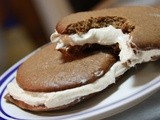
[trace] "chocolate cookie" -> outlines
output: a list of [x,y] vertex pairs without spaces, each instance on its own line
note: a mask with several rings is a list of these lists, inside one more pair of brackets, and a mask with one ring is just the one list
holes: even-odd
[[25,90],[35,92],[48,92],[59,91],[73,88],[77,87],[94,82],[95,81],[106,73],[110,68],[116,61],[115,57],[112,55],[107,53],[101,52],[97,52],[79,59],[73,60],[68,60],[68,61],[64,58],[62,53],[56,50],[55,49],[55,44],[49,44],[43,48],[34,55],[20,66],[18,70],[16,79],[19,86]]
[[[16,78],[18,86],[25,91],[30,92],[46,93],[53,92],[63,91],[68,89],[72,89],[88,84],[92,83],[104,75],[117,60],[116,57],[109,52],[96,51],[81,57],[82,58],[67,58],[60,52],[55,49],[55,44],[48,44],[41,49],[22,64],[19,68],[17,72],[17,76]],[[56,110],[66,108],[75,104],[93,95],[91,94],[84,96],[80,96],[79,98],[75,98],[72,102],[55,107],[48,108],[44,105],[37,105],[39,106],[30,105],[21,100],[13,99],[15,98],[11,95],[9,94],[5,96],[7,100],[15,104],[23,109],[34,111],[41,111]]]
[[121,28],[124,33],[131,33],[131,35],[134,39],[132,40],[136,45],[139,49],[147,50],[150,49],[156,49],[154,48],[160,49],[160,22],[160,9],[156,8],[148,7],[133,7],[129,6],[131,7],[126,7],[109,9],[105,9],[96,11],[82,12],[70,15],[65,17],[57,24],[56,29],[58,33],[63,34],[73,34],[78,33],[80,34],[85,33],[91,29],[91,28],[95,28],[108,27],[106,26],[112,25],[117,28]]

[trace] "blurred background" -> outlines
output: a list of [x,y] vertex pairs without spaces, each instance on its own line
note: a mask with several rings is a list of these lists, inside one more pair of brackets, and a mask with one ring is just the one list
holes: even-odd
[[149,6],[158,7],[160,6],[160,0],[0,0],[0,75],[19,60],[23,58],[25,56],[39,47],[49,42],[50,42],[50,36],[54,31],[57,22],[63,17],[69,14],[76,12],[99,9],[115,7],[133,5]]

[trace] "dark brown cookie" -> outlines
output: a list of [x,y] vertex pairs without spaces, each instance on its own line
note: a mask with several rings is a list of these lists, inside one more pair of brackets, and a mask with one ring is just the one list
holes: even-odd
[[[17,82],[20,87],[25,90],[33,92],[44,92],[61,91],[67,89],[76,88],[74,87],[85,85],[83,84],[88,84],[94,81],[103,76],[116,61],[116,58],[112,55],[107,53],[101,52],[96,51],[96,54],[92,54],[88,56],[82,57],[75,60],[69,60],[69,61],[63,58],[63,56],[60,51],[55,50],[55,44],[51,44],[47,45],[41,49],[21,65],[18,71],[17,76]],[[80,102],[94,95],[95,93],[87,95],[76,98],[75,99],[75,100],[70,103],[64,104],[60,106],[56,107],[48,108],[47,107],[43,105],[35,106],[30,105],[20,100],[15,99],[9,94],[8,93],[5,97],[9,102],[13,103],[23,109],[33,111],[47,111],[64,109],[74,105],[75,104]]]
[[66,57],[64,60],[62,53],[56,50],[55,49],[55,44],[50,44],[44,47],[30,58],[22,64],[18,70],[17,75],[17,82],[21,88],[28,91],[37,92],[47,92],[60,91],[62,90],[74,88],[80,86],[94,82],[96,80],[104,75],[116,61],[115,57],[113,55],[103,52],[96,52],[96,54],[93,54],[83,57],[79,59],[66,61]]
[[70,34],[77,33],[82,34],[80,33],[87,32],[90,28],[94,28],[105,27],[109,25],[113,25],[117,28],[121,28],[124,33],[130,33],[133,38],[132,40],[136,45],[139,49],[147,50],[150,49],[156,49],[154,48],[160,49],[160,9],[156,8],[146,7],[124,7],[120,8],[116,8],[100,10],[97,11],[83,12],[78,13],[67,16],[60,21],[57,25],[56,29],[59,33],[64,34]]

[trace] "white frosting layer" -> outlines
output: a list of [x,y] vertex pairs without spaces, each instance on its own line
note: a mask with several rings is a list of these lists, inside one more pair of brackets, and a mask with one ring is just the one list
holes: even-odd
[[[87,33],[80,35],[76,34],[70,35],[61,35],[56,32],[52,34],[50,39],[51,39],[52,42],[57,42],[57,49],[64,47],[67,45],[73,45],[71,46],[78,45],[83,45],[87,43],[97,43],[103,45],[111,45],[115,43],[120,40],[125,41],[129,39],[129,35],[127,34],[123,34],[121,30],[122,29],[116,29],[112,26],[111,25],[108,27],[101,28],[95,29],[97,28],[93,29],[90,29]],[[64,37],[64,39],[68,38],[69,36],[70,42],[67,41],[69,40],[62,40]],[[126,40],[123,39],[127,38],[126,39]]]
[[[62,36],[56,32],[51,36],[51,41],[53,42],[57,42],[57,48],[65,47],[65,46],[69,44],[74,45],[83,45],[86,43],[97,43],[103,45],[111,45],[119,42],[119,46],[121,50],[119,55],[120,59],[120,61],[116,62],[104,76],[92,83],[79,87],[62,91],[45,93],[40,92],[31,92],[25,91],[19,87],[17,83],[10,83],[7,87],[9,94],[15,99],[20,100],[30,105],[38,106],[39,105],[44,105],[49,108],[51,108],[61,106],[68,104],[72,102],[76,99],[78,99],[82,96],[85,96],[93,93],[98,92],[104,89],[109,85],[115,82],[115,78],[121,75],[129,69],[129,67],[124,66],[124,63],[128,63],[126,64],[131,67],[139,63],[146,62],[152,60],[152,57],[156,56],[160,56],[160,50],[152,50],[144,51],[131,48],[131,41],[132,37],[127,34],[123,34],[123,32],[119,29],[115,29],[114,27],[110,26],[109,27],[94,29],[89,30],[86,34],[80,35],[80,36],[76,34],[67,36],[66,35]],[[68,39],[69,37],[69,41],[65,41],[66,37]],[[135,53],[136,50],[136,55]]]
[[[128,34],[124,34],[121,29],[117,29],[110,25],[110,26],[102,28],[94,29],[90,29],[87,33],[80,35],[75,34],[71,35],[61,35],[56,32],[51,35],[51,41],[53,42],[57,42],[57,44],[56,48],[58,49],[64,47],[68,45],[73,45],[71,46],[78,45],[83,45],[87,43],[97,43],[103,45],[112,45],[116,43],[120,44],[119,45],[120,50],[121,50],[119,55],[120,59],[121,62],[126,63],[127,63],[128,66],[133,67],[135,64],[150,61],[151,59],[151,57],[160,55],[160,50],[157,50],[159,49],[145,51],[136,49],[137,48],[133,48],[132,49],[131,44],[135,45],[132,42],[132,36],[131,36]],[[66,38],[70,40],[65,40]],[[136,51],[136,55],[135,53]]]

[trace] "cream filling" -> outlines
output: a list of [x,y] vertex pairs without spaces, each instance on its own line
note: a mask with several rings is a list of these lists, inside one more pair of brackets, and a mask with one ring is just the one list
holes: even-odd
[[[131,67],[139,63],[146,62],[152,60],[152,57],[159,56],[160,56],[160,50],[157,49],[153,50],[144,51],[133,48],[132,49],[130,45],[132,37],[127,34],[123,34],[122,31],[111,26],[103,28],[89,30],[88,33],[81,35],[80,36],[76,34],[67,36],[65,35],[60,35],[57,33],[52,34],[51,39],[52,42],[57,42],[57,48],[65,47],[65,46],[69,44],[74,45],[82,45],[86,43],[96,43],[104,45],[111,45],[115,43],[119,43],[119,46],[121,50],[119,55],[120,59],[120,61],[116,62],[104,76],[92,83],[83,86],[56,92],[51,92],[47,93],[41,92],[33,92],[25,91],[19,87],[17,83],[15,82],[10,83],[7,87],[8,93],[15,99],[20,100],[30,105],[36,106],[40,105],[44,105],[49,108],[52,108],[62,106],[70,103],[77,99],[90,94],[101,91],[106,88],[109,84],[115,83],[115,78],[123,74]],[[68,39],[69,37],[69,40],[65,41],[66,37]],[[128,67],[123,63],[127,63]],[[134,51],[136,51],[136,55]]]
[[[128,34],[124,34],[121,29],[117,29],[110,25],[110,26],[102,28],[90,29],[87,33],[80,35],[76,34],[70,35],[63,35],[59,34],[56,32],[51,35],[51,41],[57,43],[56,49],[59,49],[64,47],[68,45],[73,45],[71,46],[78,45],[83,45],[87,43],[95,43],[103,45],[112,45],[116,43],[120,44],[119,45],[120,50],[121,50],[119,55],[120,59],[121,62],[126,63],[127,63],[128,66],[133,67],[135,64],[150,61],[151,59],[151,57],[158,56],[160,56],[160,51],[159,49],[155,49],[149,50],[144,51],[137,48],[133,48],[132,49],[131,44],[136,46],[132,41],[132,36],[131,36]],[[135,53],[136,51],[136,55]]]

